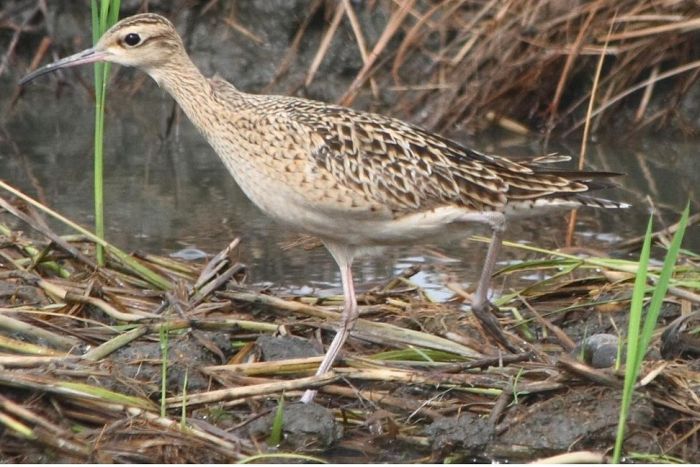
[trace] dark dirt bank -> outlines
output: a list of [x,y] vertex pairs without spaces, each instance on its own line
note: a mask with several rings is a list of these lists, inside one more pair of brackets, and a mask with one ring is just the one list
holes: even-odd
[[[219,73],[246,91],[295,94],[367,109],[379,109],[446,134],[477,131],[493,125],[520,133],[580,135],[600,55],[605,54],[593,115],[593,131],[604,135],[673,129],[685,133],[695,133],[700,125],[698,74],[700,69],[700,6],[695,2],[637,0],[564,2],[559,0],[510,2],[422,1],[390,1],[254,0],[244,2],[143,0],[122,2],[122,17],[147,9],[167,15],[179,26],[194,57],[210,57],[198,63],[207,71]],[[0,78],[24,72],[32,60],[41,63],[46,54],[67,54],[89,38],[85,27],[90,24],[88,2],[54,2],[43,11],[43,1],[15,0],[3,3],[0,12],[0,50],[4,50],[0,70]],[[133,87],[130,74],[121,74],[120,84]]]

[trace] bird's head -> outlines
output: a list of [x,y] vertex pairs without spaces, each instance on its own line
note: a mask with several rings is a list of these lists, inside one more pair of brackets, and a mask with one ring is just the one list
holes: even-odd
[[101,61],[115,63],[139,68],[158,80],[158,70],[185,54],[183,43],[172,23],[160,15],[147,13],[133,16],[121,20],[103,34],[95,46],[42,67],[24,77],[19,81],[22,85],[44,74],[63,68]]

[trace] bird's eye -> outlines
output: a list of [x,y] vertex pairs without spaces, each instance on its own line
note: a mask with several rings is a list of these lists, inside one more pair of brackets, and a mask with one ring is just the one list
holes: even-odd
[[136,33],[128,33],[124,38],[124,42],[129,46],[134,46],[138,45],[141,41],[141,37]]

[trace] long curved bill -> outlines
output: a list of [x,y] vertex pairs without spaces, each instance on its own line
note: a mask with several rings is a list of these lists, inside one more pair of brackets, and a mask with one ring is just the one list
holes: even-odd
[[59,60],[44,66],[25,76],[19,81],[19,85],[24,85],[38,77],[56,70],[62,68],[70,67],[104,60],[109,55],[103,51],[99,51],[94,48],[90,48],[83,51]]

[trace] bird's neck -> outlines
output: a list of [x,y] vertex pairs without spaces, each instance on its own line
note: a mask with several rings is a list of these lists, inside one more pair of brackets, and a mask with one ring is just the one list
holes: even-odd
[[182,54],[170,59],[169,61],[157,67],[145,70],[157,83],[161,87],[177,99],[184,94],[198,91],[207,80],[186,54]]
[[150,71],[149,74],[158,84],[162,88],[171,95],[196,127],[209,139],[213,118],[218,110],[218,104],[215,98],[210,81],[200,71],[188,56],[184,55],[158,69]]

